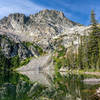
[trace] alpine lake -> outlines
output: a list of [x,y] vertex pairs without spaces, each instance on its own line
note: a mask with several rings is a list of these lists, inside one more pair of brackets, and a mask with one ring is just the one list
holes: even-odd
[[91,81],[92,80],[88,81],[85,80],[94,79],[99,80],[100,78],[100,76],[89,75],[81,74],[76,74],[64,72],[46,72],[32,71],[22,72],[19,74],[18,72],[6,71],[1,71],[0,74],[0,100],[100,100],[100,93],[99,95],[100,87],[100,83],[99,81],[95,82]]

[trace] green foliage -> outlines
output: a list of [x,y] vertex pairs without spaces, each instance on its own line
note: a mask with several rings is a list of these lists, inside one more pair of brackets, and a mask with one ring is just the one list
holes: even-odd
[[23,44],[27,47],[32,46],[34,44],[30,42],[23,42]]
[[99,57],[100,53],[100,29],[97,25],[97,22],[95,18],[95,14],[94,11],[91,11],[91,22],[92,28],[91,26],[91,31],[87,37],[85,35],[85,40],[81,38],[80,47],[79,45],[78,52],[78,67],[82,69],[85,68],[83,69],[88,69],[86,68],[91,69],[92,68],[93,69],[97,69],[98,68],[99,70],[100,63],[99,65],[100,59],[100,55]]
[[84,53],[83,49],[84,49],[82,35],[80,38],[80,44],[78,48],[78,57],[77,61],[78,63],[78,67],[81,69],[83,69],[84,65],[83,67],[83,61]]
[[41,47],[37,45],[34,45],[35,48],[37,52],[41,55],[43,55],[45,53]]
[[11,58],[6,58],[0,50],[0,69],[1,71],[15,69],[13,68],[17,68],[24,65],[28,64],[32,58],[30,57],[23,60],[20,59],[19,56],[15,56]]
[[62,67],[66,66],[66,58],[65,60],[66,48],[64,46],[60,45],[55,51],[53,58],[53,61],[55,65],[55,71],[57,71]]
[[[31,57],[27,58],[23,60],[24,59],[20,59],[18,55],[13,57],[9,58],[6,57],[0,49],[0,70],[8,70],[20,67],[21,66],[28,64],[31,59]],[[28,48],[31,46],[33,46],[37,53],[38,51],[39,55],[45,54],[44,53],[44,52],[42,48],[38,46],[33,44],[34,43],[27,42],[23,42],[24,45]],[[6,38],[4,35],[2,38]],[[10,41],[9,40],[9,42],[10,42]]]
[[91,24],[92,26],[96,26],[97,24],[97,20],[96,22],[94,10],[92,10],[91,13]]
[[91,21],[92,27],[92,31],[89,35],[89,39],[87,44],[88,44],[87,52],[88,56],[89,64],[90,68],[92,68],[96,69],[97,67],[97,62],[99,58],[99,44],[100,38],[99,40],[100,35],[99,32],[100,34],[100,29],[98,28],[97,23],[95,19],[95,15],[93,10],[91,13]]
[[27,58],[20,62],[20,66],[22,66],[28,64],[32,58],[33,57],[28,57],[30,58]]
[[14,67],[18,67],[20,63],[20,59],[19,56],[15,56],[11,58],[10,59],[10,63],[11,65],[9,66]]
[[19,56],[16,56],[10,59],[10,64],[11,68],[17,68],[21,66],[23,66],[29,63],[32,58],[32,57],[27,58],[23,60],[20,59]]
[[9,69],[10,65],[9,67],[10,63],[9,60],[4,56],[1,50],[0,51],[0,70],[3,71],[1,70],[5,70]]
[[39,53],[39,55],[43,55],[45,53],[42,48],[34,43],[28,42],[23,42],[23,43],[28,49],[31,45],[33,47],[35,51]]
[[93,10],[91,12],[91,31],[88,36],[78,36],[79,43],[79,47],[78,45],[77,50],[75,50],[75,47],[73,43],[72,42],[72,46],[68,48],[68,49],[67,53],[65,53],[66,51],[63,46],[59,46],[61,47],[57,49],[59,50],[56,50],[57,56],[54,57],[55,66],[56,70],[59,70],[60,68],[65,66],[66,67],[69,69],[76,69],[74,68],[81,69],[100,69],[100,28],[97,24],[97,22],[95,18],[95,14]]

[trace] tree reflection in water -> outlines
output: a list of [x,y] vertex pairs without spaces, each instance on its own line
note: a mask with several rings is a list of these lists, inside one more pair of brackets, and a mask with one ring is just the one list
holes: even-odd
[[62,75],[58,72],[55,73],[52,78],[47,74],[45,74],[45,76],[49,82],[50,84],[51,85],[41,84],[38,82],[34,82],[30,81],[28,77],[14,72],[8,71],[1,71],[0,74],[0,100],[99,100],[99,96],[98,98],[96,94],[96,90],[100,85],[90,85],[84,84],[82,80],[88,76],[83,75],[79,75],[71,74]]

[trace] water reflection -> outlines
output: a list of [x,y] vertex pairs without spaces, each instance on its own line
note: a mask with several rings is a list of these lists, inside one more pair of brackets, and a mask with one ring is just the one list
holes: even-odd
[[[93,76],[79,75],[77,73],[77,75],[69,73],[67,74],[62,74],[58,72],[53,73],[52,75],[47,73],[41,72],[32,72],[32,71],[27,74],[24,71],[23,74],[25,74],[24,75],[16,73],[15,72],[7,71],[3,71],[1,72],[0,73],[0,100],[100,100],[100,99],[96,92],[97,90],[100,86],[100,84],[92,85],[86,84],[82,81],[85,79]],[[24,76],[25,75],[27,75],[27,76],[28,77]]]
[[50,85],[51,83],[51,79],[52,81],[54,72],[50,72],[49,74],[49,72],[45,72],[35,71],[26,71],[24,72],[19,72],[24,75],[25,75],[33,82],[39,82],[41,84],[46,85]]
[[31,85],[32,84],[29,84],[28,80],[29,80],[26,76],[20,75],[17,73],[13,72],[13,73],[10,71],[5,71],[7,72],[3,71],[1,72],[0,73],[0,100],[28,100],[23,98],[25,98],[25,96],[24,96],[26,92],[30,89]]

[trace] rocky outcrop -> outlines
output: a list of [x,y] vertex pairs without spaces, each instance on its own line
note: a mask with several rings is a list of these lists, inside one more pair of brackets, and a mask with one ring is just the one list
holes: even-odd
[[17,37],[12,37],[12,38],[6,35],[0,35],[0,49],[4,55],[8,58],[13,58],[11,57],[19,56],[20,59],[27,59],[25,58],[30,57],[38,54],[38,52],[34,49],[36,48],[32,47],[33,49],[28,48],[25,44],[24,46],[24,43],[17,39],[14,39]]
[[82,36],[86,36],[90,33],[91,29],[91,26],[86,26],[88,27],[84,26],[75,26],[73,27],[63,31],[62,34],[58,35],[54,37],[53,38],[52,44],[58,45],[61,44],[65,46],[67,48],[71,46],[72,46],[72,44],[76,46],[79,44],[80,44],[80,37]]
[[[11,13],[8,17],[4,17],[0,22],[0,27],[5,29],[9,29],[14,31],[17,32],[25,32],[30,34],[29,31],[30,33],[31,31],[31,35],[37,33],[35,32],[42,33],[46,33],[53,32],[53,34],[60,33],[63,29],[63,27],[68,27],[66,28],[72,27],[76,25],[78,25],[78,24],[67,19],[62,12],[57,11],[53,10],[42,10],[44,11],[39,11],[41,12],[34,14],[36,15],[31,15],[27,17],[23,14],[18,13],[12,14]],[[43,29],[45,30],[42,30]]]
[[[28,16],[28,17],[23,14],[15,13],[16,14],[11,14],[7,17],[6,17],[1,20],[0,21],[0,26],[1,30],[5,30],[10,32],[14,34],[19,36],[22,42],[23,41],[29,41],[33,42],[33,41],[37,44],[41,46],[46,50],[54,49],[53,48],[53,44],[52,44],[54,40],[54,38],[60,36],[58,35],[69,34],[70,36],[71,32],[73,34],[75,33],[77,28],[79,29],[83,29],[84,32],[85,27],[81,27],[81,25],[72,21],[71,21],[65,17],[63,13],[59,11],[53,10],[42,10],[44,11],[40,11],[40,12],[33,15]],[[68,40],[67,42],[69,42]]]
[[81,35],[88,35],[89,31],[90,33],[91,27],[89,26],[83,26],[70,20],[63,15],[65,14],[59,11],[53,10],[46,10],[48,9],[41,11],[33,15],[27,16],[24,15],[19,13],[11,14],[7,17],[4,17],[4,18],[0,20],[0,30],[2,30],[6,32],[8,32],[19,37],[21,41],[26,41],[33,42],[40,46],[46,51],[54,50],[59,44],[61,44],[65,46],[66,48],[72,45],[73,42],[76,48],[79,43],[79,39]]
[[[49,68],[50,71],[51,68],[51,70],[55,69],[53,67],[51,54],[50,54],[36,58],[34,58],[26,65],[24,65],[24,66],[17,69],[16,70],[20,72],[34,71],[42,71],[46,70],[46,68]],[[48,70],[48,69],[47,69],[47,70]]]

